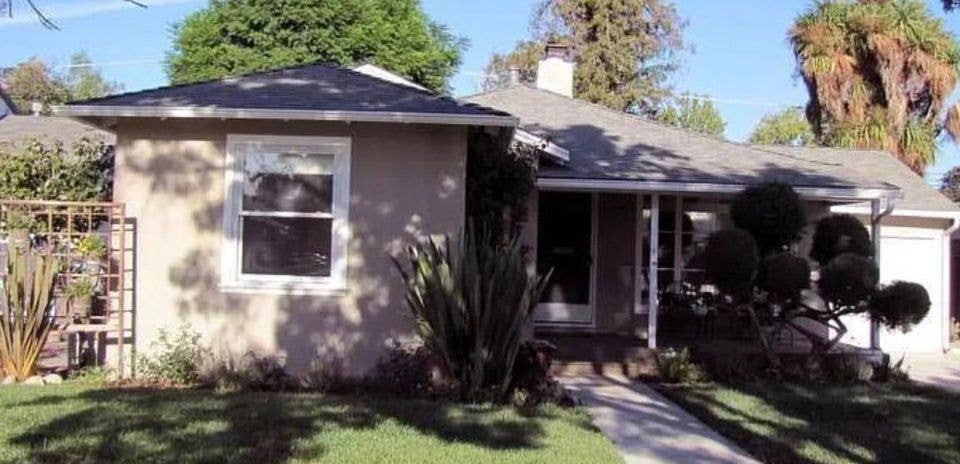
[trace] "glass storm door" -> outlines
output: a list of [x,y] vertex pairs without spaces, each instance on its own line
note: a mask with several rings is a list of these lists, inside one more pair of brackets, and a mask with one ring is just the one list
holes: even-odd
[[552,270],[552,274],[535,313],[535,322],[546,324],[593,324],[593,316],[591,296],[593,240],[593,195],[588,193],[554,192],[539,192],[537,266],[538,273],[544,274]]

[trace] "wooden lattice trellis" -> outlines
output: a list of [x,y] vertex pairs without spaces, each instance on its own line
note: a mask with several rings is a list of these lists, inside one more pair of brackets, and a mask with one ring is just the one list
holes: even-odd
[[[125,310],[128,277],[128,234],[123,203],[0,200],[0,234],[4,246],[29,246],[60,259],[63,270],[58,277],[55,293],[56,300],[56,325],[50,341],[61,337],[76,337],[106,346],[106,339],[113,336],[116,344],[116,367],[119,377],[125,374],[125,345],[130,336],[128,329],[131,324]],[[79,306],[70,295],[71,286],[77,287],[79,281],[93,288],[89,307],[81,313],[74,310]],[[85,253],[85,244],[98,243],[102,245],[102,253]],[[0,273],[6,272],[5,253],[0,252]],[[98,360],[106,356],[98,353]]]

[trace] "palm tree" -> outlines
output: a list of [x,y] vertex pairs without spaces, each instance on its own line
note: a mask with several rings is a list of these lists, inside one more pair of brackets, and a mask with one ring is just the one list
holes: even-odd
[[957,83],[960,48],[951,34],[945,31],[940,21],[929,14],[922,2],[914,0],[820,0],[798,18],[788,35],[810,97],[806,113],[820,144],[853,148],[888,149],[918,174],[934,160],[938,136],[945,130],[956,141],[960,135],[960,109],[955,105],[948,107],[945,101]]

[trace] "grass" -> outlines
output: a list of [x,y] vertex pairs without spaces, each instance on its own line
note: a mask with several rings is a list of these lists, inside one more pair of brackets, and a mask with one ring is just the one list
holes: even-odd
[[458,463],[604,463],[623,462],[614,448],[591,424],[584,411],[547,406],[527,410],[493,405],[462,405],[415,400],[323,395],[249,393],[219,394],[207,391],[144,391],[100,389],[66,384],[46,387],[0,386],[0,463],[42,462],[71,463],[131,462],[158,463],[252,462],[411,463],[429,462]]
[[761,461],[772,463],[960,463],[960,396],[933,388],[914,385],[817,385],[763,381],[745,382],[662,388],[666,395],[716,430],[736,442]]

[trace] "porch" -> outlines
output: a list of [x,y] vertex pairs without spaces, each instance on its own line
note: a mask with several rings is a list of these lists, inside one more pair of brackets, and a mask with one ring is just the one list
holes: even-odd
[[[620,184],[606,188],[599,182],[541,182],[540,189],[530,208],[537,219],[535,230],[527,229],[527,241],[535,243],[538,272],[554,272],[534,316],[537,335],[555,341],[559,348],[558,359],[576,363],[615,363],[640,370],[651,361],[652,348],[675,345],[701,345],[708,350],[736,350],[754,336],[746,315],[717,315],[713,303],[718,297],[716,289],[706,281],[700,257],[710,233],[732,227],[729,202],[740,189],[732,185],[710,190],[701,186],[683,191],[678,184],[671,190],[631,190]],[[871,234],[879,237],[879,219],[893,206],[888,192],[844,189],[797,189],[805,201],[809,225],[828,214],[832,205],[864,202],[869,205]],[[809,349],[806,338],[787,331],[775,341],[783,352],[797,352]],[[812,240],[812,227],[808,226],[796,246],[798,254],[806,257]]]

